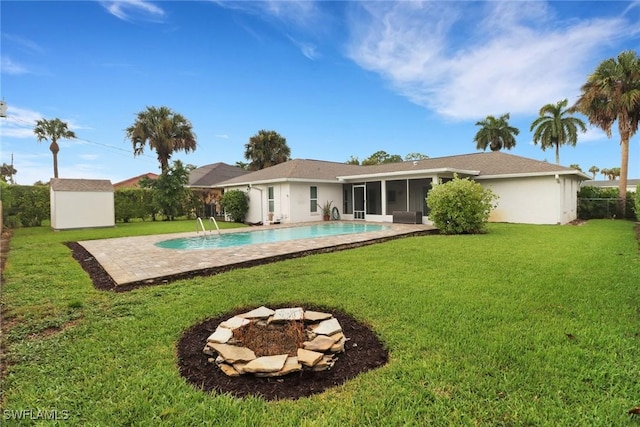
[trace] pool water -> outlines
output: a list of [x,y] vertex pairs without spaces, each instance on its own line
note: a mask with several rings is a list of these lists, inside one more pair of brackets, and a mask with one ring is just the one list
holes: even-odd
[[384,230],[387,226],[377,224],[357,223],[335,223],[334,222],[303,226],[280,228],[223,234],[207,233],[195,237],[177,238],[158,242],[154,245],[162,248],[185,250],[210,249],[235,247],[253,244],[272,243],[293,240],[323,237]]

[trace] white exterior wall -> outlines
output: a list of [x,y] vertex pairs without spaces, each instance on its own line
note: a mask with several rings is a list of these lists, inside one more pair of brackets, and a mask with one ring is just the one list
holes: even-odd
[[[337,207],[341,211],[342,199],[342,185],[318,183],[290,183],[291,218],[291,222],[323,221],[322,208],[326,201],[332,201],[332,208]],[[311,212],[310,191],[311,186],[317,187],[317,202],[319,205],[316,212]]]
[[245,186],[225,189],[226,191],[237,190],[245,192],[249,197],[249,209],[246,220],[251,223],[268,222],[268,187],[274,187],[274,220],[278,220],[282,223],[292,223],[318,221],[323,220],[321,207],[318,207],[316,212],[310,212],[310,186],[317,186],[318,203],[322,205],[328,200],[333,202],[332,207],[336,206],[341,209],[342,186],[334,184],[284,182],[282,183],[252,185],[249,189]]
[[97,227],[111,227],[115,226],[115,219],[114,196],[114,192],[92,192],[58,191],[50,190],[51,227],[56,230]]
[[492,222],[502,222],[540,224],[564,224],[577,218],[577,197],[578,183],[576,179],[561,176],[557,179],[553,176],[544,176],[542,177],[533,177],[481,180],[477,181],[484,187],[490,189],[499,196],[496,207],[492,212],[489,219]]

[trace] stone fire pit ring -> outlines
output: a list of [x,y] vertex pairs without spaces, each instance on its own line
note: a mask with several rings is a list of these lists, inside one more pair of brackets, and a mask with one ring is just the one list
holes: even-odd
[[[247,373],[230,376],[223,372],[216,361],[219,354],[211,348],[209,339],[224,322],[257,309],[253,307],[241,307],[229,312],[205,319],[184,330],[176,345],[177,369],[188,384],[206,393],[225,394],[239,398],[254,396],[266,400],[296,399],[311,396],[343,384],[362,373],[382,367],[390,361],[388,351],[377,335],[368,325],[339,309],[307,303],[287,303],[270,306],[274,312],[281,308],[295,308],[302,307],[308,318],[314,312],[330,314],[337,320],[344,336],[344,351],[334,353],[327,351],[324,356],[333,356],[334,365],[321,371],[318,365],[311,367],[302,365],[302,370],[283,375],[258,375],[254,373]],[[308,326],[318,326],[322,321],[308,322]],[[208,345],[212,354],[202,352]],[[311,341],[309,337],[305,335],[305,341]],[[305,323],[304,330],[308,329]]]
[[253,310],[236,315],[220,323],[214,332],[208,336],[203,352],[210,357],[208,362],[215,363],[222,372],[231,377],[250,374],[260,377],[278,377],[304,370],[323,371],[333,367],[340,353],[344,353],[347,340],[339,321],[330,313],[304,309],[300,307],[279,308],[275,310],[262,306]]

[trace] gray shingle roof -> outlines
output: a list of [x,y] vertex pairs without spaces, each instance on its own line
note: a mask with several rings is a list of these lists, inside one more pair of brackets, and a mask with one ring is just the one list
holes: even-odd
[[220,162],[200,167],[191,171],[189,175],[189,187],[205,187],[209,188],[217,186],[218,183],[240,176],[248,174],[249,172],[236,166],[233,166]]
[[110,180],[82,179],[70,179],[52,178],[50,181],[50,185],[53,190],[58,191],[83,192],[114,192],[113,186]]
[[458,170],[467,171],[479,178],[492,176],[511,175],[541,175],[559,173],[575,173],[587,179],[586,175],[567,167],[514,155],[500,152],[481,152],[460,155],[367,166],[351,165],[344,163],[302,159],[295,159],[220,183],[224,186],[287,180],[337,181],[338,177],[352,177],[372,175],[382,175],[397,172],[417,173],[422,171],[426,172],[446,169],[454,171]]

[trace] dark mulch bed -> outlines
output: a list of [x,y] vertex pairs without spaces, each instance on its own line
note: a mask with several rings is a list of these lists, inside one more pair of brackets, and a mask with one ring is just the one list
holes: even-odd
[[207,392],[226,393],[236,397],[258,396],[266,400],[295,399],[312,395],[342,384],[361,373],[383,366],[388,360],[388,352],[370,328],[343,312],[330,308],[294,303],[270,308],[302,306],[307,310],[330,312],[339,321],[348,340],[345,346],[345,352],[339,355],[337,362],[331,370],[319,372],[301,371],[277,378],[259,378],[248,375],[237,377],[228,377],[214,364],[208,361],[209,357],[202,352],[207,339],[220,323],[235,315],[251,310],[256,307],[240,309],[205,321],[186,330],[177,344],[179,372],[195,387]]
[[[209,357],[202,352],[207,339],[220,323],[236,314],[245,313],[253,308],[245,308],[206,320],[186,330],[177,345],[178,364],[181,375],[193,386],[207,392],[228,393],[237,397],[252,395],[259,396],[266,400],[293,399],[312,395],[341,384],[361,373],[385,365],[388,360],[388,352],[370,328],[345,313],[329,308],[298,303],[272,307],[277,308],[301,306],[308,310],[331,312],[340,323],[348,340],[345,346],[345,353],[341,354],[332,370],[321,372],[302,371],[278,378],[259,378],[251,376],[229,377],[213,364],[207,361]],[[97,289],[121,292],[130,290],[141,285],[117,285],[102,267],[86,249],[76,242],[65,243],[72,251],[72,256],[89,275]],[[202,272],[193,272],[193,276],[201,276]]]

